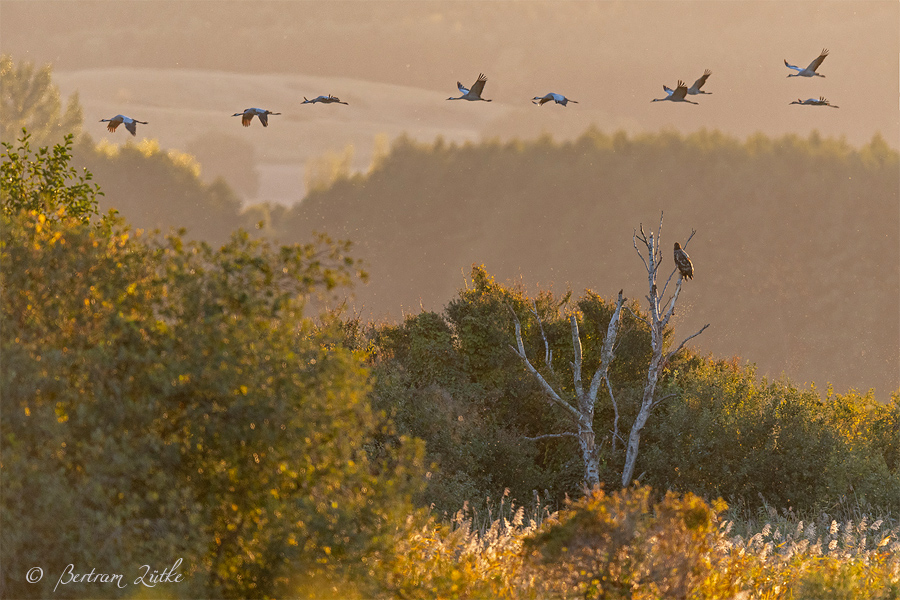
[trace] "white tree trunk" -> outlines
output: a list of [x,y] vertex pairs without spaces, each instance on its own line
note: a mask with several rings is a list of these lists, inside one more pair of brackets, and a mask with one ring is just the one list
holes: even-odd
[[[624,488],[632,483],[640,445],[641,434],[654,408],[661,400],[655,400],[656,389],[661,372],[673,355],[682,349],[687,341],[701,334],[709,325],[708,323],[696,333],[687,338],[675,349],[664,355],[664,332],[674,311],[677,300],[682,288],[683,278],[679,275],[674,292],[670,300],[663,305],[667,307],[662,313],[660,307],[660,293],[657,286],[657,273],[662,261],[662,252],[659,246],[662,224],[662,214],[656,235],[651,231],[649,235],[645,234],[641,226],[640,235],[635,231],[633,238],[634,247],[644,263],[648,273],[650,320],[643,320],[651,329],[651,356],[639,411],[630,431],[621,482]],[[647,248],[648,256],[646,261],[637,246],[638,240]],[[674,270],[663,288],[663,296],[674,273]],[[684,245],[686,247],[695,232],[693,232]]]
[[[574,359],[572,364],[575,396],[571,401],[564,400],[533,365],[527,357],[521,333],[521,325],[512,308],[515,326],[516,347],[511,348],[522,359],[526,367],[538,381],[543,389],[549,402],[563,410],[572,420],[576,430],[527,438],[533,440],[571,436],[578,438],[584,467],[584,483],[589,489],[599,485],[599,451],[593,426],[594,415],[599,389],[602,382],[606,380],[612,398],[612,390],[608,380],[608,369],[614,355],[615,340],[618,330],[618,324],[625,299],[620,289],[615,310],[608,326],[601,355],[601,363],[595,372],[588,390],[584,390],[582,383],[582,348],[576,315],[570,316]],[[549,344],[545,336],[545,361],[547,369],[551,371]],[[540,324],[536,308],[533,311]],[[540,333],[544,336],[542,324]]]

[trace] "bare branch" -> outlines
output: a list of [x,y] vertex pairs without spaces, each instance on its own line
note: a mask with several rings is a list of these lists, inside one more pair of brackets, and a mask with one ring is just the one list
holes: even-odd
[[633,237],[633,245],[638,255],[641,259],[647,269],[650,270],[646,260],[637,246],[637,240],[641,240],[646,246],[647,242],[646,239],[643,235],[643,230],[641,226],[641,236],[638,236],[636,231],[634,232]]
[[552,350],[550,347],[549,342],[546,336],[542,325],[542,321],[537,311],[536,301],[532,298],[532,308],[531,310],[538,324],[545,347],[545,364],[550,372],[555,376],[555,373],[552,366]]
[[551,434],[545,434],[533,437],[523,436],[523,439],[531,441],[535,441],[545,439],[556,438],[569,437],[573,437],[577,439],[579,437],[576,433],[572,432],[561,432],[563,433]]
[[696,233],[696,229],[692,229],[692,233],[682,245],[682,248],[686,248],[689,243]]
[[673,295],[667,305],[667,308],[663,317],[661,320],[661,327],[664,328],[668,325],[669,320],[674,313],[674,309],[682,288],[683,278],[679,278]]
[[626,300],[623,295],[623,290],[619,290],[616,307],[608,325],[606,334],[601,352],[601,363],[594,375],[591,382],[589,390],[589,396],[592,401],[596,401],[598,391],[602,379],[608,377],[608,370],[613,358],[616,339],[622,308]]
[[[663,288],[661,296],[665,296],[668,286],[672,278],[678,270],[676,266],[668,278]],[[664,304],[664,305],[669,303],[668,299]]]
[[647,325],[648,327],[650,326],[650,322],[646,319],[633,311],[630,307],[625,307],[632,315],[633,317]]
[[618,429],[619,417],[619,413],[616,400],[613,393],[610,382],[608,377],[604,377],[611,400],[614,411],[613,433],[612,442],[612,451],[614,455],[616,451],[616,441],[617,439],[621,440],[624,445],[625,441],[621,437]]
[[[662,263],[662,252],[660,242],[663,223],[662,213],[655,239],[653,233],[641,240],[649,250],[648,261],[644,262],[648,273],[650,319],[641,319],[649,325],[651,337],[651,357],[639,411],[632,424],[627,445],[624,468],[622,474],[622,485],[627,486],[631,484],[640,444],[641,433],[654,407],[666,399],[654,400],[656,387],[662,370],[669,358],[683,347],[686,342],[704,331],[708,325],[682,342],[673,352],[663,355],[663,347],[666,327],[673,314],[683,283],[683,278],[679,277],[673,296],[663,304],[664,314],[660,314],[660,295],[657,286],[657,272]],[[664,287],[662,297],[665,298],[668,285],[674,275],[674,271],[668,278]],[[690,240],[697,230],[692,230]]]
[[710,324],[706,324],[698,331],[692,335],[684,339],[678,347],[672,351],[667,354],[663,362],[664,365],[668,363],[672,356],[673,356],[684,347],[687,342],[703,333],[704,330],[710,326]]
[[576,409],[562,399],[559,395],[533,365],[527,357],[521,333],[521,325],[519,320],[512,307],[508,306],[514,319],[515,335],[518,348],[511,346],[510,347],[523,361],[526,367],[538,381],[538,382],[544,390],[551,402],[563,408],[572,419],[577,423],[580,415]]
[[578,325],[576,315],[572,314],[570,317],[572,340],[574,352],[573,374],[575,390],[578,398],[583,397],[582,374],[582,362],[583,358]]
[[657,252],[657,269],[661,263],[662,258],[662,254],[660,244],[662,236],[661,235],[663,223],[663,218],[664,214],[662,210],[661,212],[659,226],[657,232],[657,238],[656,242]]
[[663,402],[676,396],[678,394],[672,393],[669,394],[661,398],[654,401],[651,405],[651,410]]

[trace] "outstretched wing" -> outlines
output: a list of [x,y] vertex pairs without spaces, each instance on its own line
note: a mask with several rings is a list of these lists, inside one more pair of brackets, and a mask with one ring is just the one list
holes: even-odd
[[484,88],[487,79],[485,75],[481,73],[476,81],[473,85],[471,89],[474,94],[480,97]]
[[673,94],[674,90],[664,85],[663,88],[667,96],[671,96]]
[[784,64],[789,68],[799,72],[803,70],[802,68],[790,64],[785,60],[784,59]]
[[125,123],[125,127],[134,137],[136,134],[136,121],[133,121]]
[[245,127],[249,127],[253,118],[254,114],[253,112],[245,111],[242,116],[242,125]]
[[687,92],[687,88],[685,83],[681,80],[679,80],[678,85],[672,94],[673,99],[685,99]]
[[822,53],[814,60],[810,64],[807,69],[811,71],[815,71],[821,64],[828,55],[828,49],[823,49]]
[[258,114],[258,117],[263,127],[267,127],[268,125],[268,115],[264,112]]
[[469,89],[465,87],[458,80],[457,84],[459,91],[464,95],[469,93]]
[[707,69],[701,77],[696,80],[692,87],[698,91],[705,83],[711,74],[711,71]]

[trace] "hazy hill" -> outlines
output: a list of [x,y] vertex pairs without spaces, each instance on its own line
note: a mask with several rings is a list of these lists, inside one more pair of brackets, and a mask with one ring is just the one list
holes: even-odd
[[634,138],[590,132],[572,143],[557,144],[546,138],[524,143],[420,146],[402,139],[368,176],[359,176],[310,195],[277,226],[284,240],[301,239],[314,229],[354,240],[372,275],[370,285],[357,291],[357,308],[365,315],[396,317],[400,312],[439,308],[455,295],[472,263],[482,263],[500,280],[520,278],[529,286],[589,288],[611,298],[621,287],[629,297],[644,298],[647,277],[632,245],[632,232],[641,224],[655,228],[665,210],[663,235],[666,248],[698,231],[688,249],[696,266],[696,278],[687,284],[675,327],[683,335],[711,322],[696,346],[720,356],[736,355],[759,364],[762,372],[778,376],[783,371],[799,382],[833,383],[837,389],[876,387],[881,398],[900,385],[898,346],[900,335],[900,204],[898,197],[898,155],[879,139],[858,150],[834,139],[757,136],[743,142],[711,132],[684,137],[672,132]]
[[[122,112],[148,115],[153,125],[141,134],[159,138],[162,147],[186,150],[192,141],[223,132],[253,142],[259,179],[255,200],[292,203],[303,197],[305,160],[353,144],[355,168],[366,168],[375,135],[403,133],[424,141],[530,138],[548,131],[557,139],[573,139],[592,124],[604,130],[634,134],[672,128],[685,133],[707,127],[744,138],[758,131],[771,135],[821,133],[860,145],[879,131],[895,149],[900,141],[897,105],[900,5],[894,2],[841,3],[532,1],[488,2],[256,2],[206,3],[161,0],[147,3],[122,3],[82,0],[63,2],[2,0],[0,47],[18,59],[53,63],[64,93],[79,90],[88,123]],[[708,68],[714,72],[699,106],[650,103],[680,78],[692,81]],[[269,130],[243,130],[225,116],[254,104],[285,113]],[[475,106],[443,101],[455,91],[454,82],[471,83],[480,71],[488,74],[487,96],[495,102]],[[805,65],[825,46],[832,51],[823,67],[826,79],[787,78],[783,59]],[[350,107],[299,106],[303,94],[333,93],[352,102]],[[531,105],[530,98],[553,90],[580,101],[567,108]],[[790,106],[790,100],[826,95],[840,110]],[[233,180],[236,189],[249,188]]]

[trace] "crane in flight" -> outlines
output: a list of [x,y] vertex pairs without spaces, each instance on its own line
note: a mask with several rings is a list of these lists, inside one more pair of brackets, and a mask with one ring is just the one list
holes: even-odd
[[560,94],[554,93],[551,92],[541,97],[533,97],[533,103],[535,104],[542,105],[548,102],[552,101],[565,107],[568,102],[577,103],[577,101],[569,99],[564,96]]
[[458,80],[457,84],[458,88],[463,95],[460,97],[451,97],[446,100],[456,100],[461,99],[471,101],[481,101],[490,102],[490,99],[485,99],[481,97],[487,78],[482,72],[476,81],[472,86],[471,89],[464,87]]
[[711,74],[711,70],[706,69],[701,77],[697,79],[691,87],[687,91],[687,95],[710,94],[710,92],[702,91],[701,89]]
[[797,71],[797,73],[788,74],[788,77],[811,77],[815,76],[822,77],[826,77],[816,72],[817,69],[828,55],[828,49],[823,49],[819,56],[815,59],[806,68],[802,68],[789,64],[785,59],[784,62],[787,67],[793,70]]
[[818,106],[827,106],[835,108],[839,108],[838,106],[831,104],[825,97],[821,96],[818,100],[812,98],[805,100],[801,100],[799,99],[790,103],[791,104],[805,105]]
[[248,108],[241,112],[237,113],[231,116],[242,116],[242,125],[245,127],[249,127],[254,116],[257,116],[260,122],[264,127],[268,127],[268,115],[279,115],[282,113],[278,113],[267,110],[256,108]]
[[337,97],[330,94],[326,96],[321,95],[317,97],[310,100],[304,96],[304,100],[301,104],[312,103],[326,103],[324,104],[335,103],[347,105],[349,104],[347,102],[343,102]]
[[109,123],[107,127],[108,131],[114,132],[118,126],[124,123],[126,129],[130,132],[132,136],[136,136],[136,124],[149,124],[146,122],[139,121],[120,114],[110,119],[101,119],[100,122],[107,122]]
[[[697,79],[691,87],[687,89],[687,95],[710,94],[710,92],[702,91],[701,89],[710,75],[711,75],[711,71],[707,69],[701,77]],[[664,85],[663,87],[668,96],[670,95],[675,91]]]
[[653,99],[652,102],[664,101],[683,102],[694,104],[700,104],[686,99],[688,89],[685,83],[681,80],[678,81],[678,86],[673,90],[664,85],[663,88],[667,95],[665,98]]

